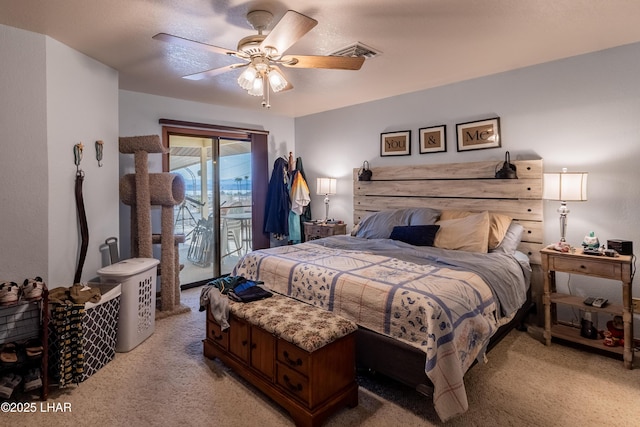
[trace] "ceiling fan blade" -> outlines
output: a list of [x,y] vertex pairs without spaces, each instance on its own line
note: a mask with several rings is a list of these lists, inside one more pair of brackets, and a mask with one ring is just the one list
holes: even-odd
[[332,69],[355,70],[359,70],[364,62],[365,58],[363,57],[322,56],[287,55],[281,58],[280,64],[287,67],[300,68],[315,68]]
[[209,70],[207,71],[197,73],[184,76],[182,78],[190,80],[200,80],[208,78],[225,73],[226,72],[234,70],[240,68],[245,67],[249,65],[249,63],[240,63],[236,64],[233,64],[226,66]]
[[289,9],[280,21],[276,25],[261,43],[261,48],[274,47],[280,55],[283,53],[291,46],[314,27],[319,23],[316,20]]
[[158,33],[151,38],[158,40],[177,45],[185,47],[198,49],[205,50],[215,53],[231,56],[236,56],[240,55],[239,52],[230,49],[226,49],[212,45],[200,42],[195,41],[181,37],[164,33]]

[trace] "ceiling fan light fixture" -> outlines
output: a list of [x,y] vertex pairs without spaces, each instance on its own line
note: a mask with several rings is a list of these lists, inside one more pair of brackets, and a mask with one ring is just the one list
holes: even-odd
[[263,94],[263,81],[262,76],[257,76],[254,80],[252,86],[248,91],[249,95],[256,96],[262,96]]
[[277,93],[284,89],[288,84],[288,82],[284,76],[279,70],[275,68],[271,68],[268,74],[269,85],[270,85],[272,90]]
[[247,69],[242,72],[238,78],[238,83],[243,89],[248,90],[252,88],[257,76],[257,72],[253,66],[249,66]]

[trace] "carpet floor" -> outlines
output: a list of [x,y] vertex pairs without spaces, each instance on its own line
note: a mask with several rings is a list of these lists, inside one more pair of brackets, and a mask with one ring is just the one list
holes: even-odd
[[[202,353],[202,340],[205,334],[205,313],[198,311],[200,288],[182,291],[182,303],[192,311],[157,320],[154,334],[129,353],[117,353],[115,358],[83,383],[62,389],[52,387],[48,402],[33,401],[28,412],[11,412],[0,415],[1,425],[20,426],[208,426],[225,427],[248,426],[293,426],[287,413],[217,360],[206,359]],[[488,363],[473,366],[464,377],[470,406],[466,413],[444,424],[452,426],[622,426],[640,425],[640,369],[626,370],[619,360],[554,343],[549,348],[526,332],[513,331],[488,354]],[[429,399],[406,387],[384,378],[359,375],[359,404],[356,408],[340,410],[326,421],[325,426],[442,426]]]

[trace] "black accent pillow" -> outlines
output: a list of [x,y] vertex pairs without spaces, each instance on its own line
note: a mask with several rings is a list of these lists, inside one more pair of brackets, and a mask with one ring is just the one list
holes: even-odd
[[433,246],[436,234],[440,227],[439,225],[416,225],[412,226],[395,226],[389,238],[394,240],[398,240],[415,246]]

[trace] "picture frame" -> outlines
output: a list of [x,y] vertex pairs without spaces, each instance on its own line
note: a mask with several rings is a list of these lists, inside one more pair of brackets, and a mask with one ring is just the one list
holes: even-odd
[[488,119],[457,124],[457,152],[483,149],[496,148],[501,147],[500,126],[500,117],[496,117]]
[[439,125],[437,126],[427,127],[419,129],[419,153],[423,154],[441,152],[447,152],[446,141],[446,125]]
[[405,131],[401,131],[381,133],[380,148],[380,156],[402,156],[411,154],[411,133],[410,129]]

